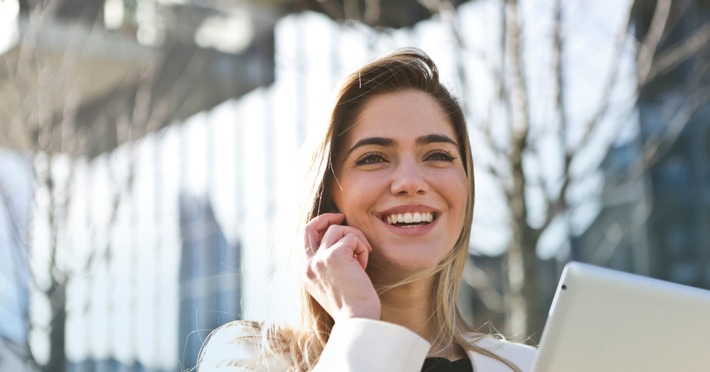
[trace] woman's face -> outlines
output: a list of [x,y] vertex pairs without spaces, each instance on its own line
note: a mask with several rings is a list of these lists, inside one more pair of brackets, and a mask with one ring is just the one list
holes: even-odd
[[453,247],[462,230],[467,202],[468,183],[455,133],[445,113],[437,101],[424,92],[415,89],[375,96],[367,102],[352,128],[347,132],[336,163],[336,179],[331,190],[336,207],[345,215],[346,224],[362,231],[373,248],[370,263],[388,269],[391,273],[403,271],[407,273],[436,266]]

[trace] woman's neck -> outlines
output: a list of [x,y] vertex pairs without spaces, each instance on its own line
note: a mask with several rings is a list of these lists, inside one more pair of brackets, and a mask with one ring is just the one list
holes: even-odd
[[419,281],[396,286],[381,293],[380,297],[382,309],[381,316],[381,320],[401,325],[408,328],[421,336],[431,342],[434,337],[435,326],[433,317],[434,309],[432,290],[433,282],[433,278],[428,278]]
[[406,327],[431,343],[432,345],[428,356],[442,357],[453,361],[467,357],[465,351],[459,346],[453,343],[437,344],[435,339],[440,327],[436,324],[434,316],[434,308],[433,289],[434,281],[432,277],[423,280],[398,286],[383,292],[380,296],[382,309],[381,320],[397,324]]
[[401,325],[410,329],[426,339],[430,338],[430,331],[432,327],[433,300],[429,291],[419,289],[417,283],[412,283],[391,289],[380,295],[380,300],[382,304],[382,314],[380,318],[383,320]]

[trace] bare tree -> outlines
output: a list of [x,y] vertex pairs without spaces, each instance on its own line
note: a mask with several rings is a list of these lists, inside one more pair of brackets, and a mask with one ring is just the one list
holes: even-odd
[[[542,237],[555,223],[564,225],[566,246],[570,245],[575,234],[570,217],[577,208],[593,199],[601,199],[600,192],[592,192],[582,198],[575,196],[575,189],[599,172],[600,160],[613,151],[617,137],[634,119],[639,101],[647,88],[681,65],[691,61],[698,76],[708,76],[707,52],[710,38],[710,25],[706,23],[689,31],[681,38],[674,39],[680,20],[688,15],[700,1],[632,0],[614,6],[624,11],[623,19],[615,29],[601,30],[613,33],[610,61],[602,63],[605,67],[600,85],[592,93],[599,100],[587,102],[589,112],[585,118],[572,117],[573,106],[568,99],[576,94],[567,79],[574,66],[583,62],[565,57],[574,46],[569,33],[575,26],[569,16],[585,2],[538,2],[536,6],[551,19],[545,44],[526,45],[525,37],[542,26],[529,16],[525,17],[520,0],[498,0],[492,2],[499,11],[499,28],[489,33],[500,38],[489,41],[498,45],[496,54],[484,56],[469,43],[456,8],[461,2],[452,0],[399,1],[400,6],[423,7],[447,24],[456,47],[453,57],[456,61],[463,104],[471,114],[472,101],[486,96],[485,111],[472,113],[474,128],[484,141],[494,160],[478,161],[475,167],[491,177],[504,196],[509,239],[503,259],[503,291],[497,290],[494,281],[471,264],[463,278],[478,291],[481,300],[491,311],[505,316],[505,334],[515,339],[539,339],[548,303],[544,303],[540,263],[537,251]],[[706,77],[688,84],[683,103],[669,108],[668,125],[646,138],[639,135],[638,158],[619,182],[639,181],[673,144],[698,109],[710,101]],[[320,10],[335,19],[353,19],[375,27],[381,27],[389,2],[377,1],[326,1],[314,5],[307,1],[298,2]],[[623,230],[617,223],[606,232],[607,241],[598,248],[599,259],[610,256],[627,235],[640,235],[651,208],[649,199],[633,209],[634,221]],[[466,59],[472,56],[483,59],[493,80],[491,92],[480,94],[469,84],[469,76],[476,67]],[[531,97],[539,95],[541,88],[529,82],[528,77],[541,74],[549,78],[552,91],[544,105],[551,107],[546,117],[541,117]],[[540,66],[529,60],[525,51],[536,47],[550,56],[546,65]],[[552,161],[560,171],[546,173],[546,163],[551,157],[548,146],[552,141],[556,144]],[[591,57],[597,45],[584,45]],[[590,151],[596,153],[597,161],[588,161]]]
[[[506,315],[506,333],[519,339],[531,336],[538,338],[543,326],[545,305],[541,303],[540,271],[537,250],[541,236],[557,218],[568,221],[577,201],[570,195],[570,189],[585,180],[594,169],[588,167],[583,171],[575,171],[574,166],[591,147],[601,154],[609,154],[623,125],[608,129],[603,128],[604,122],[613,116],[620,122],[631,118],[642,91],[659,77],[691,59],[695,59],[700,76],[707,76],[708,62],[697,57],[707,50],[710,31],[707,24],[691,31],[687,37],[676,42],[667,40],[675,22],[692,8],[692,2],[675,2],[660,0],[653,4],[640,0],[628,3],[626,22],[617,32],[613,56],[599,94],[600,99],[583,125],[577,140],[569,133],[580,130],[569,118],[569,105],[566,99],[571,93],[565,79],[570,61],[562,57],[566,50],[565,15],[575,4],[555,0],[549,8],[553,21],[549,45],[537,48],[548,48],[552,57],[550,69],[553,80],[554,131],[543,132],[531,123],[537,119],[532,111],[529,97],[538,91],[525,80],[531,68],[524,53],[523,37],[534,22],[522,19],[519,0],[500,1],[503,28],[499,59],[504,67],[500,70],[492,69],[498,88],[500,102],[505,111],[504,122],[491,121],[481,131],[495,154],[496,164],[483,164],[484,170],[493,176],[504,193],[509,214],[510,240],[505,255],[505,282],[501,308],[496,300],[496,309]],[[697,109],[708,103],[710,90],[702,83],[688,85],[687,101],[674,109],[666,127],[639,144],[641,156],[627,174],[630,179],[641,177],[675,141]],[[631,44],[637,52],[634,67],[636,74],[636,86],[625,96],[619,113],[619,102],[613,102],[613,90],[617,88],[625,49]],[[552,133],[558,138],[562,171],[551,178],[541,173],[545,167],[540,138]],[[508,136],[503,145],[492,134],[491,125],[506,125]],[[544,204],[542,222],[531,216],[532,204],[531,196]],[[653,11],[647,29],[642,29],[639,8],[649,8]],[[461,32],[454,21],[450,21],[452,32],[457,35]],[[611,247],[618,247],[619,235],[613,234]],[[438,11],[452,11],[453,7],[439,4]],[[467,47],[460,36],[456,37],[464,51]],[[484,288],[480,280],[470,280]],[[568,239],[574,234],[568,230]]]

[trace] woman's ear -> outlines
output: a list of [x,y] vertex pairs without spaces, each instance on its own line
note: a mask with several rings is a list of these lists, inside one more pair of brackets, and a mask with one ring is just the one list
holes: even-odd
[[329,203],[328,204],[328,212],[335,213],[340,213],[339,209],[338,208],[335,204],[335,202],[331,199]]
[[325,213],[341,213],[337,207],[332,199],[328,201],[328,202],[320,204],[319,207],[318,213],[319,215]]

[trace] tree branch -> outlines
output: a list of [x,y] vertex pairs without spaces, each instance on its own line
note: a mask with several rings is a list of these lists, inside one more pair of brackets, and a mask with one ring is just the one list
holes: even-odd
[[[620,69],[622,53],[623,48],[628,38],[628,30],[633,20],[632,6],[628,6],[626,26],[620,29],[617,35],[609,71],[601,92],[599,105],[592,115],[584,125],[584,132],[577,146],[568,145],[565,133],[560,141],[563,145],[564,157],[562,183],[558,192],[547,195],[557,195],[547,200],[548,209],[545,219],[540,228],[536,229],[539,234],[547,228],[561,211],[565,210],[567,205],[566,196],[567,191],[572,181],[572,176],[570,168],[575,159],[583,152],[578,149],[584,147],[590,142],[592,135],[609,108],[611,93],[617,80]],[[562,95],[562,78],[563,80],[561,57],[556,58],[560,58],[556,69],[557,83],[560,91],[557,106],[560,111],[559,123],[566,128],[567,124],[564,114],[564,99]],[[561,10],[556,8],[556,24],[559,20]],[[560,41],[554,44],[556,49],[562,47],[561,36]],[[561,130],[564,134],[567,130]],[[562,51],[557,51],[560,55]]]
[[525,147],[529,131],[529,107],[527,86],[523,66],[525,66],[522,50],[522,41],[520,25],[519,5],[517,0],[506,0],[508,14],[506,20],[508,55],[510,55],[510,62],[511,74],[510,78],[511,114],[512,118],[511,123],[512,128],[511,132],[514,139],[515,146],[521,149]]
[[698,52],[710,42],[710,24],[706,23],[698,30],[678,44],[673,47],[669,50],[663,52],[657,57],[646,77],[646,81],[651,81],[660,75],[669,71],[676,67]]
[[[577,146],[572,146],[572,148],[580,148],[586,145],[589,141],[594,130],[607,112],[609,108],[611,93],[618,78],[620,67],[623,48],[628,38],[628,30],[633,21],[632,7],[629,6],[627,17],[627,23],[626,27],[620,29],[615,42],[612,60],[610,65],[610,69],[600,94],[601,100],[597,108],[592,116],[588,120],[584,126],[584,132]],[[579,151],[571,154],[570,164],[579,153]],[[566,152],[571,152],[571,148],[567,147]]]
[[553,221],[560,211],[564,210],[566,206],[565,194],[570,182],[569,177],[569,157],[566,152],[567,144],[567,118],[565,110],[564,89],[564,75],[562,59],[563,51],[562,24],[562,13],[561,0],[555,0],[553,4],[553,18],[552,51],[554,82],[553,86],[554,92],[554,110],[557,114],[557,118],[558,140],[564,157],[563,178],[564,180],[561,188],[557,194],[559,196],[553,200],[552,196],[556,193],[551,189],[552,183],[544,184],[542,172],[543,166],[543,162],[538,151],[536,158],[538,165],[539,172],[537,176],[545,194],[546,214],[543,223],[539,228],[532,229],[537,239],[542,233]]
[[664,35],[670,12],[672,0],[657,0],[654,12],[648,31],[645,36],[644,40],[640,44],[637,59],[637,81],[641,87],[647,80],[649,72],[652,66],[655,54],[661,39]]
[[647,139],[641,151],[643,162],[643,170],[645,170],[661,158],[674,144],[701,104],[707,103],[710,99],[710,91],[704,91],[688,96],[679,109],[669,122],[667,128],[661,133],[656,133]]

